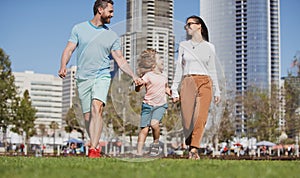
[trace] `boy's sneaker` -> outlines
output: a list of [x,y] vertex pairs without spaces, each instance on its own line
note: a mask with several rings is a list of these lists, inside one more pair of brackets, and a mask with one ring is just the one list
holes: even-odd
[[100,150],[99,149],[91,148],[90,148],[88,152],[88,157],[91,158],[99,158],[102,156],[100,154]]
[[160,155],[161,149],[159,143],[152,143],[150,146],[150,156],[156,156]]

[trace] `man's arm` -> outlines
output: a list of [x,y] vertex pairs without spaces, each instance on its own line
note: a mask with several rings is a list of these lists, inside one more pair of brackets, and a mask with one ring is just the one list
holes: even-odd
[[71,42],[68,42],[67,45],[64,50],[61,57],[61,64],[58,74],[61,78],[64,78],[66,76],[67,72],[66,66],[68,63],[72,55],[72,54],[76,48],[76,44]]
[[113,58],[116,62],[122,71],[124,72],[130,76],[131,76],[134,81],[136,85],[141,85],[142,83],[141,79],[136,76],[133,72],[129,65],[123,56],[121,50],[113,50],[112,49],[111,54]]

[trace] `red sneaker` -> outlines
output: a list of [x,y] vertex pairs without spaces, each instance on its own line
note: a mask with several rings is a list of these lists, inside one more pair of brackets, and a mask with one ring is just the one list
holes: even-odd
[[101,146],[100,148],[96,148],[97,154],[99,154],[99,157],[101,157]]
[[88,157],[91,158],[100,158],[100,153],[99,149],[91,148],[90,148],[88,152]]

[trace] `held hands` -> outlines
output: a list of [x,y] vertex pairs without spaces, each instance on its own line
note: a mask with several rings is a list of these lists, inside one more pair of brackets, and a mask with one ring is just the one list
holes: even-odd
[[135,77],[133,79],[136,86],[139,86],[144,84],[144,82],[141,78]]
[[179,97],[174,97],[176,98],[172,98],[173,103],[175,103],[179,101],[180,100]]
[[221,99],[220,96],[215,96],[214,99],[214,103],[216,104],[220,103]]

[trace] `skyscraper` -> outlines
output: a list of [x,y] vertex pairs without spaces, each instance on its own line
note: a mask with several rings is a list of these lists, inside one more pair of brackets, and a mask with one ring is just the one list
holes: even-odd
[[[280,78],[280,4],[279,0],[212,0],[200,0],[200,15],[205,21],[209,29],[210,36],[210,40],[215,46],[221,65],[223,66],[226,78],[227,91],[231,91],[239,96],[243,96],[248,87],[253,86],[263,89],[270,90],[272,83],[279,88]],[[240,121],[236,128],[236,133],[242,133],[247,132],[244,112],[242,103],[236,103],[235,110],[236,119]]]
[[130,63],[132,68],[136,70],[136,61],[139,54],[144,50],[148,48],[152,48],[158,51],[159,54],[163,57],[164,61],[164,72],[169,76],[169,83],[173,77],[174,63],[174,45],[173,22],[173,0],[127,0],[126,30],[126,34],[122,36],[123,49],[124,55]]

